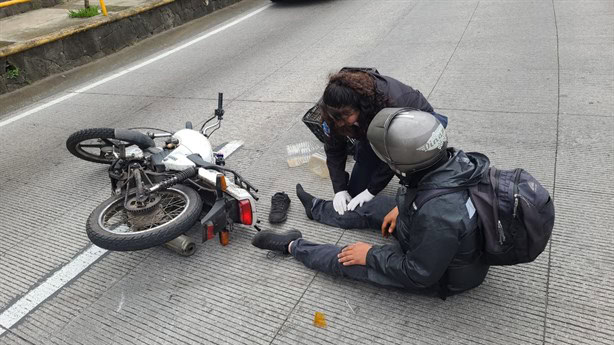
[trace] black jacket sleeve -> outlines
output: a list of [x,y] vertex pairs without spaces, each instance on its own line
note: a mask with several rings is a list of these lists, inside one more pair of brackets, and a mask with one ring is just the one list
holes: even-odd
[[368,268],[375,270],[401,283],[409,289],[423,289],[433,286],[441,279],[457,253],[460,243],[459,236],[460,230],[464,226],[462,222],[463,215],[458,211],[456,206],[445,203],[430,206],[430,209],[422,209],[414,214],[411,224],[406,224],[407,218],[402,217],[402,213],[397,219],[397,231],[401,231],[400,227],[406,227],[409,236],[402,241],[409,240],[405,245],[406,249],[404,253],[392,250],[383,246],[374,246],[368,251],[366,263]]
[[433,108],[419,90],[417,90],[393,78],[387,76],[377,75],[373,74],[374,78],[375,78],[378,92],[382,93],[386,97],[389,107],[408,107],[428,112],[433,112]]
[[391,169],[385,162],[381,161],[375,168],[376,170],[372,176],[367,188],[372,195],[376,195],[383,190],[394,176],[394,172]]
[[420,91],[414,89],[410,87],[408,87],[409,90],[398,97],[394,101],[395,107],[408,107],[416,109],[427,112],[433,112],[434,110],[433,108]]
[[333,136],[325,145],[326,161],[334,192],[335,193],[342,191],[347,190],[348,177],[345,169],[347,158],[347,148],[345,138],[340,136]]
[[412,250],[402,254],[380,246],[375,246],[370,249],[367,255],[367,267],[373,269],[402,283],[405,287],[413,289],[422,289],[430,287],[436,284],[443,275],[450,264],[458,249],[458,239],[455,235],[456,232],[449,229],[431,229],[427,233],[428,235],[421,241],[420,245]]

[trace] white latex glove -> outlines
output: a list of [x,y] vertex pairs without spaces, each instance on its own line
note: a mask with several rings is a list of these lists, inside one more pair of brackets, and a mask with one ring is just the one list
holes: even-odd
[[334,209],[338,214],[343,215],[346,210],[347,210],[347,206],[348,202],[352,199],[350,195],[347,191],[343,191],[336,193],[334,197],[333,202]]
[[371,194],[368,190],[369,189],[365,189],[365,190],[352,199],[351,200],[347,206],[347,211],[352,211],[356,209],[356,207],[362,206],[364,203],[368,202],[374,198],[374,195]]

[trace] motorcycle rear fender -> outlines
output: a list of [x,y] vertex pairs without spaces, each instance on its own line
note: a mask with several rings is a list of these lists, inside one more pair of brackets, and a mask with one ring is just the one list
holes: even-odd
[[[252,227],[257,224],[257,220],[256,203],[254,199],[249,192],[242,188],[238,186],[228,179],[226,179],[226,183],[227,187],[224,193],[236,200],[249,200],[252,212],[252,216],[253,220],[251,225],[246,225]],[[219,172],[210,170],[203,168],[199,168],[198,175],[201,181],[205,182],[205,183],[215,189],[217,176],[220,174]]]
[[205,242],[208,238],[208,227],[213,225],[213,233],[214,235],[226,229],[227,224],[228,226],[227,215],[227,207],[225,198],[219,198],[214,204],[207,214],[202,218],[200,222],[202,226],[202,242]]

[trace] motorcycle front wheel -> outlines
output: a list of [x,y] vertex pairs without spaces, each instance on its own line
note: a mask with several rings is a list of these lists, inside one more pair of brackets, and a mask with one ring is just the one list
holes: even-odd
[[[198,219],[203,204],[199,194],[191,188],[181,185],[176,185],[167,189],[156,192],[155,205],[138,211],[138,212],[127,210],[124,205],[125,195],[116,196],[106,200],[93,211],[88,219],[86,228],[87,234],[92,243],[102,248],[117,251],[131,251],[145,249],[163,244],[175,238],[188,231]],[[129,191],[128,199],[134,196],[136,191]]]

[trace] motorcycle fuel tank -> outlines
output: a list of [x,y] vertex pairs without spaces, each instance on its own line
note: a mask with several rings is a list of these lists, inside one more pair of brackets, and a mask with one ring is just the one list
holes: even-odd
[[192,154],[198,154],[207,162],[215,164],[215,159],[212,147],[208,139],[204,135],[197,131],[190,129],[183,129],[176,132],[172,137],[179,141],[178,146],[168,155],[164,158],[163,162],[167,169],[181,171],[196,165],[186,157]]

